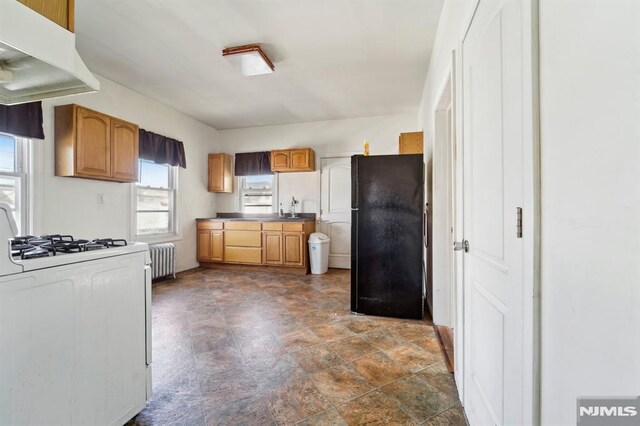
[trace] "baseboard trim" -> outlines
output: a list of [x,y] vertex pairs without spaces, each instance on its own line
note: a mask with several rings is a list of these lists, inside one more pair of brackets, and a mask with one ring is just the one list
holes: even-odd
[[439,326],[435,325],[434,327],[438,336],[439,341],[445,355],[446,364],[448,369],[450,373],[454,373],[454,358],[453,333],[451,329],[445,326]]
[[203,262],[199,264],[201,268],[214,269],[237,270],[245,271],[266,272],[294,275],[307,275],[309,272],[309,267],[304,268],[296,267],[283,267],[273,266],[251,265],[247,265],[227,263],[207,263]]

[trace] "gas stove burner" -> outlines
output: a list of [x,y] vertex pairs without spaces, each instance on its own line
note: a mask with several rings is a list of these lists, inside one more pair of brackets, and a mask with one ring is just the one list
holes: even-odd
[[39,238],[34,238],[27,241],[26,243],[30,245],[37,246],[45,245],[47,244],[51,244],[52,242],[51,240],[38,237]]
[[30,239],[34,239],[37,237],[30,235],[26,235],[24,236],[17,236],[12,239],[11,242],[12,246],[15,243],[26,244]]
[[107,244],[108,244],[109,247],[113,247],[126,246],[127,244],[126,240],[122,239],[116,239],[106,238],[108,239],[104,239],[96,240]]
[[20,252],[20,256],[22,260],[52,256],[56,256],[56,249],[52,243],[48,243],[26,248]]
[[46,239],[52,242],[63,241],[74,241],[73,237],[69,235],[52,234],[50,235],[43,235],[38,238],[42,239]]
[[11,252],[12,256],[21,256],[23,252],[36,248],[36,246],[25,243],[20,243],[12,241],[11,244]]
[[57,251],[67,253],[80,252],[85,250],[84,246],[89,240],[57,240],[52,243],[56,250]]
[[11,244],[11,250],[14,251],[21,251],[27,249],[34,248],[34,246],[30,244],[20,242],[16,242],[12,241]]
[[122,239],[116,239],[106,238],[104,239],[95,239],[91,241],[90,241],[86,244],[96,245],[100,245],[106,248],[113,247],[117,247],[126,246],[127,244],[126,240]]
[[99,250],[108,248],[108,246],[104,244],[98,243],[94,241],[90,241],[82,245],[84,251],[88,251]]

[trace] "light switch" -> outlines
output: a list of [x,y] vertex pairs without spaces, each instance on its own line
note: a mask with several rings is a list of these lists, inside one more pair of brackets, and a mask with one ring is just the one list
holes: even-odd
[[104,194],[98,194],[97,197],[97,204],[104,204]]

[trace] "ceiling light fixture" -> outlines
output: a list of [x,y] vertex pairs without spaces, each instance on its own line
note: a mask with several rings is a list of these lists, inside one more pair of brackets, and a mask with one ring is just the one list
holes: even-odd
[[272,61],[271,61],[258,44],[253,44],[247,45],[226,48],[222,50],[222,56],[228,56],[232,63],[240,65],[243,76],[253,76],[271,73],[276,69]]

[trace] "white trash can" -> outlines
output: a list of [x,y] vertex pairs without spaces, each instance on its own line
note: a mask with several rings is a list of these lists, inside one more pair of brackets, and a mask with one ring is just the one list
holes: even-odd
[[309,244],[310,268],[312,274],[322,274],[326,273],[328,269],[329,247],[330,240],[326,234],[316,232],[311,234],[308,242]]

